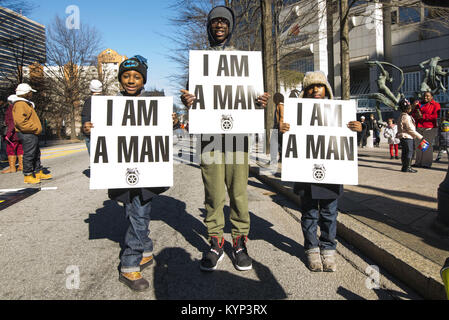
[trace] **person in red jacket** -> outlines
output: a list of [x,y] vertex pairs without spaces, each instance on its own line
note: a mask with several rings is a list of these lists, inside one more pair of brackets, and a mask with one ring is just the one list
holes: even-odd
[[[9,167],[0,173],[14,173],[17,171],[23,171],[23,155],[24,153],[22,143],[19,138],[15,129],[15,125],[12,112],[13,108],[13,104],[10,102],[5,114],[5,122],[7,126],[7,131],[5,137],[6,145],[6,149],[8,157]],[[18,167],[16,170],[16,159],[18,159]]]
[[433,96],[431,92],[425,92],[424,98],[423,105],[416,107],[414,114],[417,130],[424,138],[430,144],[427,150],[423,151],[419,149],[416,150],[415,167],[419,167],[430,168],[432,164],[433,160],[433,143],[438,131],[437,121],[441,108],[440,104],[433,100]]

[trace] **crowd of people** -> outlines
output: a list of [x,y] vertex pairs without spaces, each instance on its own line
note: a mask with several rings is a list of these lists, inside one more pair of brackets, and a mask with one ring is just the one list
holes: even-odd
[[362,125],[362,131],[357,134],[357,138],[358,146],[365,148],[367,145],[367,139],[371,136],[371,132],[373,132],[373,147],[380,147],[380,133],[382,126],[374,116],[374,114],[369,114],[369,120],[363,115],[359,118]]
[[25,184],[37,184],[44,180],[48,180],[52,178],[52,174],[45,174],[41,162],[41,155],[39,143],[39,136],[42,131],[42,124],[35,110],[35,105],[31,100],[33,96],[33,92],[37,92],[28,83],[21,83],[16,88],[15,95],[11,95],[6,99],[2,98],[2,102],[1,106],[4,110],[2,129],[2,144],[6,144],[6,150],[9,167],[2,171],[2,174],[19,172],[23,172]]
[[[431,168],[433,162],[439,162],[444,152],[447,153],[449,124],[449,119],[448,114],[441,112],[441,107],[439,103],[435,101],[432,92],[425,92],[422,99],[412,99],[411,102],[406,99],[402,99],[399,103],[399,109],[401,113],[397,119],[389,117],[385,126],[376,119],[373,114],[369,114],[369,119],[362,115],[359,120],[362,124],[362,130],[358,135],[358,146],[364,149],[367,145],[367,138],[373,134],[373,147],[379,147],[381,131],[383,127],[383,136],[387,141],[389,145],[390,159],[399,159],[399,149],[402,149],[401,160],[403,165],[401,170],[405,172],[418,172],[413,168]],[[439,149],[437,157],[433,160],[434,143],[437,142]],[[434,140],[438,136],[438,141]],[[413,159],[416,163],[412,164]]]

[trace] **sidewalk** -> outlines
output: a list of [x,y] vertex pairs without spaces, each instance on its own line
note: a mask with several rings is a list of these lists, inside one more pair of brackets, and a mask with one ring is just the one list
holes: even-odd
[[[439,185],[445,178],[448,166],[447,155],[443,155],[442,162],[434,163],[431,169],[417,168],[418,173],[402,173],[400,160],[390,160],[388,145],[382,143],[380,148],[359,148],[359,186],[345,186],[345,194],[339,201],[338,236],[359,249],[383,268],[428,299],[447,299],[439,272],[449,254],[449,234],[443,235],[433,228],[433,223],[437,213],[437,190]],[[299,199],[292,191],[293,183],[280,181],[280,173],[273,174],[259,174],[259,168],[251,166],[251,173],[263,182],[271,186],[299,205]]]

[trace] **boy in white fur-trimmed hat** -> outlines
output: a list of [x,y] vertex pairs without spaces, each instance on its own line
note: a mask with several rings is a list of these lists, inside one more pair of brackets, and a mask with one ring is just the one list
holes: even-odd
[[[338,184],[319,184],[295,182],[293,191],[301,197],[301,213],[302,211],[301,225],[305,240],[304,247],[307,258],[307,265],[310,270],[316,272],[323,271],[332,272],[336,271],[336,260],[335,260],[337,221],[338,209],[338,199],[343,193],[343,186]],[[324,73],[320,71],[306,73],[303,83],[303,90],[300,94],[300,98],[325,99],[333,99],[333,94],[330,86]],[[352,121],[347,124],[348,129],[359,133],[362,129],[361,123],[357,121]],[[283,133],[288,132],[291,126],[287,123],[282,123],[279,130]],[[317,236],[318,225],[320,225],[320,237]]]

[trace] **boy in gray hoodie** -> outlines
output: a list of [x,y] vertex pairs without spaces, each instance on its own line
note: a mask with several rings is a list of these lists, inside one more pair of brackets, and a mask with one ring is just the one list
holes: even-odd
[[[244,146],[238,146],[236,151],[226,149],[223,142],[221,150],[215,150],[215,158],[220,153],[221,162],[209,164],[204,161],[203,157],[211,158],[210,151],[201,154],[201,169],[205,192],[205,199],[206,217],[204,221],[208,231],[208,238],[211,246],[209,250],[205,252],[200,263],[200,269],[206,271],[212,271],[216,269],[219,262],[223,259],[224,253],[223,248],[224,244],[223,229],[225,224],[223,210],[227,188],[230,199],[230,219],[232,226],[234,264],[237,269],[241,271],[252,269],[252,260],[249,256],[246,245],[250,228],[250,218],[248,208],[247,188],[249,171],[248,158],[248,136],[244,137]],[[229,45],[235,26],[235,18],[232,9],[224,6],[217,6],[209,12],[207,24],[207,32],[210,44],[209,50],[237,50]],[[197,98],[186,90],[182,90],[181,102],[189,109]],[[224,141],[224,135],[216,135],[208,141],[201,141],[201,150],[212,141]],[[265,93],[257,98],[257,103],[265,107],[269,98],[269,94]],[[244,163],[240,164],[235,161],[238,152],[244,152]],[[233,159],[232,163],[226,163],[224,159]]]

